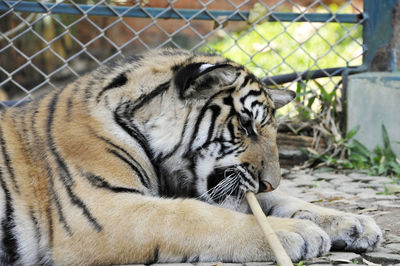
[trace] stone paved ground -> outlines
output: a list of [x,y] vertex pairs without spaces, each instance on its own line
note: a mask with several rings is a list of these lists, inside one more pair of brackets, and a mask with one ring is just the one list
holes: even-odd
[[[391,185],[392,179],[381,177],[372,177],[357,173],[342,174],[324,173],[317,173],[309,174],[305,171],[283,171],[284,178],[281,184],[281,189],[293,195],[297,195],[307,201],[315,203],[324,206],[334,208],[353,213],[370,215],[377,221],[383,232],[384,236],[384,240],[380,248],[372,252],[362,254],[358,254],[347,252],[332,252],[326,256],[302,262],[298,265],[311,265],[315,266],[322,265],[395,265],[400,266],[400,189],[398,185]],[[221,266],[259,266],[274,265],[274,263],[254,263],[238,264],[215,262],[208,263],[196,263],[195,266],[210,266],[214,265]],[[185,263],[180,264],[173,264],[179,266],[193,266],[193,264]],[[387,191],[393,191],[396,193],[387,193]]]
[[[295,172],[285,172],[281,185],[281,189],[286,192],[292,195],[297,194],[301,198],[307,201],[315,203],[322,206],[333,208],[352,213],[369,215],[373,217],[383,231],[384,237],[381,247],[373,252],[362,254],[358,254],[346,252],[333,252],[328,256],[311,260],[305,262],[305,265],[330,264],[341,264],[374,265],[378,264],[385,265],[396,265],[400,266],[400,186],[391,184],[393,180],[389,178],[368,176],[358,173],[341,174],[325,173],[319,173],[307,174],[305,170]],[[392,190],[395,193],[387,193]]]

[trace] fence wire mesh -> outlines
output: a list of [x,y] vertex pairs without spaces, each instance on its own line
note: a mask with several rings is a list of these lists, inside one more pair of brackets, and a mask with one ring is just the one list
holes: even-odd
[[[0,100],[13,100],[22,101],[31,99],[45,91],[62,86],[79,76],[104,63],[154,48],[171,47],[207,52],[215,52],[246,66],[259,77],[321,69],[329,67],[345,67],[361,65],[363,52],[361,32],[364,19],[362,15],[362,0],[224,0],[199,0],[195,1],[173,0],[109,0],[105,1],[79,0],[55,1],[0,1]],[[315,116],[314,109],[322,107],[321,99],[330,95],[340,96],[340,78],[330,76],[316,81],[300,82],[300,73],[296,80],[279,85],[298,92],[296,114],[306,119]],[[272,85],[279,86],[272,80]]]

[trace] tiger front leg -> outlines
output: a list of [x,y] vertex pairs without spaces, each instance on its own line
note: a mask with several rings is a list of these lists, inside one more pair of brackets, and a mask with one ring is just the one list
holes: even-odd
[[322,228],[330,237],[332,245],[332,249],[339,250],[351,251],[359,253],[372,250],[377,247],[382,239],[382,232],[375,222],[371,217],[363,215],[357,215],[319,206],[285,194],[277,190],[272,192],[259,194],[258,198],[266,214],[281,217],[287,217],[312,221],[315,224]]
[[[201,201],[188,199],[164,199],[139,196],[118,195],[111,197],[96,198],[97,204],[92,206],[91,210],[101,223],[102,230],[96,232],[87,223],[76,221],[71,227],[72,235],[58,234],[63,229],[56,230],[57,234],[54,243],[54,260],[57,265],[82,265],[115,264],[168,262],[221,261],[232,262],[273,261],[274,257],[254,216],[210,205]],[[329,239],[325,232],[309,221],[305,221],[272,217],[270,221],[293,261],[313,257],[328,251],[329,247]]]

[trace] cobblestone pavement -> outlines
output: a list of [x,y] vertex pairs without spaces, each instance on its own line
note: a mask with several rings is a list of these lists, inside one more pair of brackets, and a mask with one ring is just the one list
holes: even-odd
[[[349,252],[331,252],[326,256],[306,261],[301,262],[297,265],[314,265],[312,266],[325,265],[395,265],[400,266],[400,185],[392,185],[392,179],[383,177],[374,177],[368,176],[358,173],[338,174],[330,173],[317,173],[309,174],[305,171],[293,171],[291,172],[284,170],[283,173],[284,178],[280,185],[282,190],[310,202],[323,206],[333,208],[352,213],[369,215],[373,217],[379,225],[383,232],[384,238],[381,247],[371,252],[363,254],[357,254]],[[221,266],[259,266],[274,265],[274,263],[251,263],[239,264],[215,262],[208,263],[196,263],[195,266],[210,266],[214,265]],[[157,266],[165,265],[193,266],[193,264],[187,263],[181,263],[179,264],[157,264]]]
[[362,214],[372,216],[383,231],[384,239],[380,247],[372,252],[362,254],[358,254],[347,252],[332,252],[325,257],[318,258],[304,262],[305,265],[331,264],[335,265],[340,264],[375,265],[396,265],[400,266],[400,186],[392,184],[394,181],[390,178],[369,176],[358,173],[340,174],[326,173],[317,173],[309,174],[305,171],[283,173],[284,178],[281,183],[281,189],[286,192],[313,203],[323,206],[357,214]]

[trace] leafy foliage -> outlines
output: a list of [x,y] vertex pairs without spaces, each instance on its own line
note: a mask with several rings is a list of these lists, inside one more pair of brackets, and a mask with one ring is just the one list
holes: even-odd
[[345,137],[336,142],[336,152],[331,153],[327,152],[324,154],[320,154],[315,151],[311,152],[311,163],[315,165],[318,168],[325,167],[339,169],[359,169],[370,175],[377,175],[392,176],[396,178],[400,178],[400,161],[392,149],[390,140],[385,126],[382,124],[382,134],[383,146],[377,145],[374,150],[371,151],[361,143],[353,138],[359,130],[359,126],[349,131]]
[[[288,22],[271,22],[264,20],[251,25],[240,31],[227,33],[224,29],[217,32],[218,38],[212,39],[203,49],[216,52],[240,64],[244,65],[257,76],[262,77],[266,75],[274,75],[310,69],[315,69],[342,66],[356,66],[362,63],[361,59],[362,47],[360,46],[362,33],[362,27],[358,25],[343,23],[320,23]],[[249,23],[256,21],[258,19],[252,19]],[[327,10],[321,10],[322,13]]]

